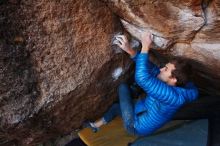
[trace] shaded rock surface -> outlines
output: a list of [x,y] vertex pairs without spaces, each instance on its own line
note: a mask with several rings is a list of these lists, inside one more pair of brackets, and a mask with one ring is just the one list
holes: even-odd
[[[158,50],[161,54],[168,55],[182,56],[192,60],[197,76],[195,80],[201,90],[206,93],[213,94],[213,102],[208,98],[201,98],[201,100],[186,107],[175,118],[184,118],[189,112],[191,117],[200,116],[207,116],[214,110],[210,110],[213,105],[217,106],[219,102],[217,95],[220,95],[220,50],[219,46],[220,18],[219,14],[220,4],[219,0],[177,0],[179,1],[169,0],[164,1],[142,0],[119,1],[113,0],[92,0],[88,1],[84,0],[79,1],[73,0],[54,1],[12,0],[7,1],[3,0],[0,4],[0,121],[0,145],[10,145],[14,144],[31,145],[35,145],[62,134],[68,133],[79,128],[84,120],[89,119],[96,119],[101,116],[106,109],[116,98],[116,90],[119,83],[126,78],[131,73],[132,65],[130,59],[111,44],[113,35],[124,31],[121,26],[121,22],[126,30],[137,39],[142,31],[151,31],[154,36],[154,48],[159,48]],[[204,110],[204,107],[209,108],[209,110]],[[216,112],[220,110],[216,108]],[[202,114],[200,109],[203,109]]]
[[123,54],[117,54],[111,46],[111,40],[113,35],[121,31],[119,20],[102,2],[98,1],[35,1],[29,0],[27,1],[8,1],[2,2],[0,6],[1,18],[1,87],[0,85],[1,96],[0,100],[1,104],[0,120],[1,128],[0,132],[5,143],[9,140],[14,140],[25,145],[32,145],[46,140],[58,134],[63,134],[79,128],[84,120],[89,119],[94,119],[101,115],[111,103],[116,96],[116,89],[122,75],[128,71],[131,61]]

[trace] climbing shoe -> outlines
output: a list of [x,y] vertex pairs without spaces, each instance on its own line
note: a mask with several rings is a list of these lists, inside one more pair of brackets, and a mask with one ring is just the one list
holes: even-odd
[[84,126],[82,127],[87,128],[89,128],[95,133],[100,130],[99,129],[99,128],[95,126],[92,122],[88,121],[87,121],[83,124]]

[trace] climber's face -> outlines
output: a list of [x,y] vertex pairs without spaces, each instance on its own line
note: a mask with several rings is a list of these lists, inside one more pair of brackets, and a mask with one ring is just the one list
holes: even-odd
[[160,69],[160,73],[158,74],[157,78],[164,82],[168,84],[168,85],[175,86],[175,85],[177,81],[178,80],[174,77],[172,77],[172,71],[176,70],[175,69],[175,65],[171,63],[167,63],[164,67]]

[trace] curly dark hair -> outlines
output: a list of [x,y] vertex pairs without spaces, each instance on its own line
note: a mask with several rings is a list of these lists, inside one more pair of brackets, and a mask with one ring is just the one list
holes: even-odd
[[172,77],[175,77],[177,79],[176,86],[180,86],[181,87],[185,85],[185,84],[191,80],[192,72],[192,67],[188,60],[187,60],[183,58],[177,57],[173,57],[169,62],[173,64],[174,64],[175,68],[176,69],[171,72]]

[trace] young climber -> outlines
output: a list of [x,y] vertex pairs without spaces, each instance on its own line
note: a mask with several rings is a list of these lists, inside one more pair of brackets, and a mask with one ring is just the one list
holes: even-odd
[[115,116],[119,115],[122,117],[125,129],[131,134],[142,136],[148,135],[152,133],[161,127],[170,120],[179,108],[186,103],[192,101],[196,99],[198,95],[198,91],[192,82],[189,82],[189,74],[190,66],[185,60],[179,59],[172,60],[160,69],[150,62],[148,53],[152,42],[150,33],[143,33],[140,40],[142,44],[142,48],[140,54],[131,48],[127,39],[125,35],[117,35],[114,43],[131,56],[136,63],[135,72],[135,80],[140,87],[147,93],[147,97],[143,99],[139,99],[134,105],[131,95],[131,91],[128,85],[123,83],[119,86],[118,91],[119,99],[119,103],[113,104],[110,108],[104,115],[101,119],[93,123],[91,121],[89,124],[90,128],[92,128],[94,132],[98,130],[99,127],[111,121]]

